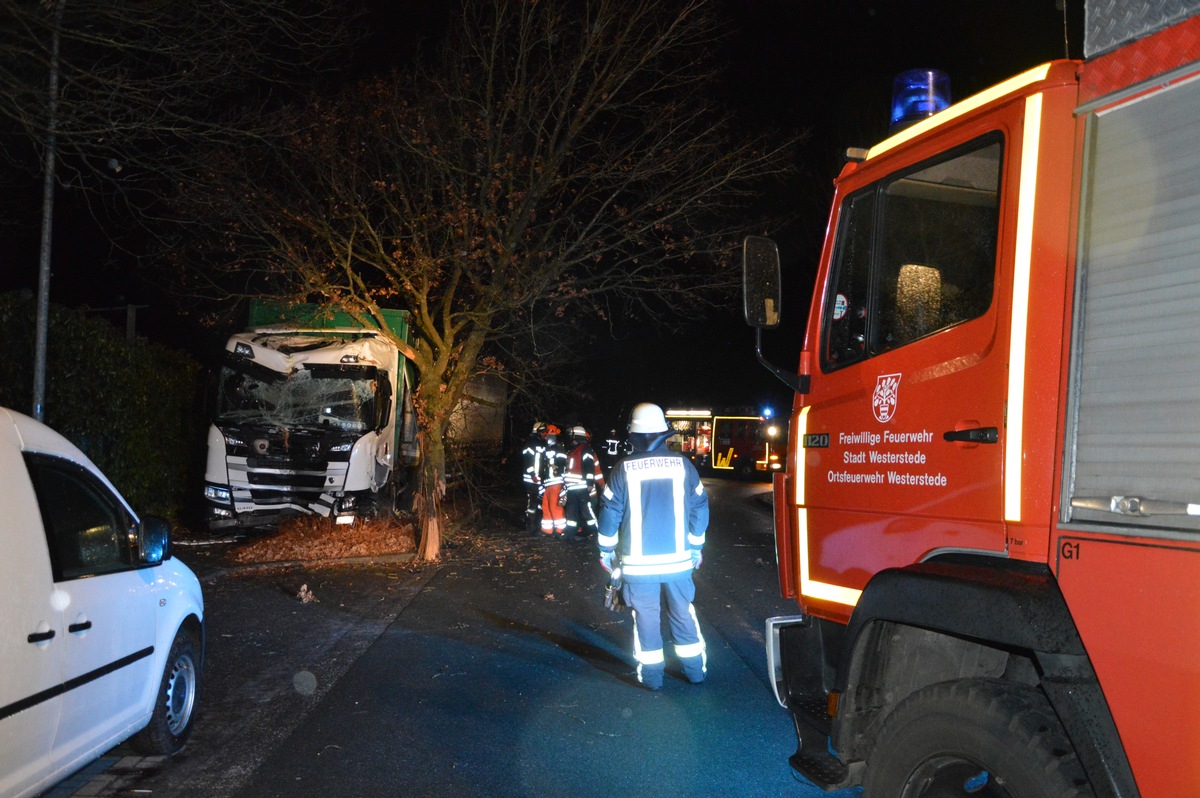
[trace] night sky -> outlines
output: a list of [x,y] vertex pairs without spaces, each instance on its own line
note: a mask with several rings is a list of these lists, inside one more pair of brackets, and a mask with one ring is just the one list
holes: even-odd
[[[949,73],[955,99],[963,98],[1036,64],[1082,53],[1082,0],[1068,0],[1069,35],[1064,36],[1064,13],[1055,0],[921,0],[722,0],[734,26],[724,54],[729,66],[723,96],[747,130],[767,128],[807,132],[809,138],[801,150],[801,180],[777,200],[797,209],[800,220],[791,229],[772,231],[780,245],[784,269],[784,327],[765,336],[767,356],[787,371],[795,365],[834,178],[846,146],[868,146],[886,135],[892,77],[909,68],[937,68]],[[790,392],[754,360],[753,331],[743,325],[736,297],[726,312],[698,319],[685,334],[667,336],[640,328],[624,330],[586,356],[597,383],[589,407],[567,408],[569,414],[616,415],[633,400],[648,399],[666,404],[771,405],[781,409],[790,404]],[[143,312],[148,336],[174,329],[169,309],[142,285],[130,280],[124,258],[90,228],[73,199],[59,192],[52,301],[101,307],[136,302],[152,305]],[[406,53],[444,22],[446,4],[383,0],[371,21],[374,32],[357,59],[360,70]],[[0,228],[5,263],[0,266],[0,289],[36,288],[36,225],[31,235],[17,236]]]
[[[801,152],[801,179],[782,200],[799,210],[800,221],[788,230],[771,231],[780,246],[785,291],[782,328],[764,333],[764,353],[779,367],[790,372],[796,365],[835,178],[846,146],[868,146],[887,136],[892,80],[897,73],[914,68],[937,68],[949,74],[954,99],[962,99],[1040,63],[1067,56],[1079,58],[1082,52],[1082,0],[1069,0],[1064,41],[1064,11],[1052,0],[924,0],[920,3],[882,0],[726,0],[736,28],[729,45],[726,100],[749,129],[771,127],[809,133]],[[713,315],[699,321],[688,334],[654,339],[656,353],[641,370],[619,353],[613,356],[623,383],[636,382],[645,398],[672,404],[774,406],[778,411],[790,408],[791,392],[755,360],[754,332],[742,322],[736,297],[725,316]],[[615,387],[611,392],[623,402],[633,398]]]

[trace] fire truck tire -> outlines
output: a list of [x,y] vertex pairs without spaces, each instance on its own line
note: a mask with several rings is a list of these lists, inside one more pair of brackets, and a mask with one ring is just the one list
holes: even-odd
[[998,680],[974,679],[936,684],[919,690],[900,703],[885,722],[868,757],[863,798],[941,798],[951,796],[986,796],[990,798],[1090,798],[1093,794],[1073,748],[1046,698],[1034,688]]

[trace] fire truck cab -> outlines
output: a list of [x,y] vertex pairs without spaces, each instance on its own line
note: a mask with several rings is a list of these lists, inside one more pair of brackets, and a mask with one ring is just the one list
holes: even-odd
[[[849,161],[838,178],[798,371],[785,379],[795,390],[787,471],[773,483],[780,592],[798,603],[800,614],[767,620],[767,653],[778,701],[792,713],[798,742],[791,767],[826,790],[863,784],[867,798],[971,794],[1014,796],[1176,796],[1200,790],[1200,424],[1195,400],[1200,371],[1200,265],[1200,147],[1200,18],[1193,3],[1139,3],[1162,12],[1141,32],[1107,24],[1122,13],[1116,2],[1090,4],[1088,60],[1046,63],[905,128]],[[767,239],[748,239],[744,254],[746,319],[761,331],[779,324],[779,253]]]

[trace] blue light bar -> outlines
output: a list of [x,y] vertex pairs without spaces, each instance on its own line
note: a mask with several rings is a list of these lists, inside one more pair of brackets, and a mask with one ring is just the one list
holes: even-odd
[[891,118],[891,131],[895,131],[912,123],[931,116],[949,106],[951,97],[949,77],[942,71],[934,69],[913,69],[901,73],[894,79]]

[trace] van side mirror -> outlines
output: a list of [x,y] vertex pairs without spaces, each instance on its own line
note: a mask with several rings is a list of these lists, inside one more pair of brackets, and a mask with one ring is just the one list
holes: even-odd
[[767,237],[747,236],[743,244],[743,285],[744,315],[747,325],[761,329],[774,329],[780,322],[781,289],[779,252],[776,243]]
[[170,530],[169,523],[163,518],[148,516],[143,519],[140,526],[139,543],[139,550],[141,558],[147,564],[156,565],[170,558]]

